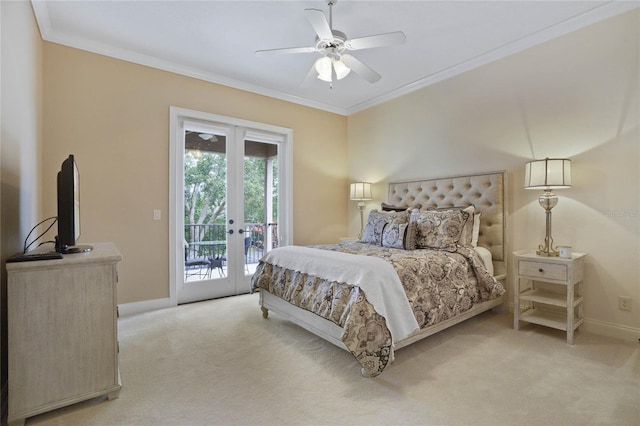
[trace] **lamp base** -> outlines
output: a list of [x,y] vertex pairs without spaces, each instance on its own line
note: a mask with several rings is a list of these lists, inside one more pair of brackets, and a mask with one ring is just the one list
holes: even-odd
[[546,189],[543,195],[539,196],[539,204],[545,209],[546,225],[544,244],[540,244],[536,253],[538,256],[553,257],[559,257],[559,252],[554,248],[553,239],[551,235],[552,225],[552,214],[551,212],[552,208],[556,206],[558,202],[558,197],[551,192],[550,190]]
[[537,250],[536,253],[538,256],[551,257],[557,257],[559,256],[559,252],[556,251],[551,249],[551,251]]
[[365,203],[361,201],[357,203],[357,207],[359,211],[361,227],[360,225],[360,232],[358,235],[358,240],[361,240],[362,238],[364,223],[363,219],[364,215],[364,211]]

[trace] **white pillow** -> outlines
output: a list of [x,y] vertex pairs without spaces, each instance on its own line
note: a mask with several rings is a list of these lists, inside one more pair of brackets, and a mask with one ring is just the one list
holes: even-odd
[[487,270],[492,276],[494,275],[494,271],[491,252],[487,249],[483,247],[479,246],[481,247],[475,247],[474,250],[479,254],[481,259],[483,262]]
[[479,235],[480,221],[480,217],[481,213],[477,213],[475,214],[474,215],[473,226],[471,243],[472,247],[477,247],[478,239]]

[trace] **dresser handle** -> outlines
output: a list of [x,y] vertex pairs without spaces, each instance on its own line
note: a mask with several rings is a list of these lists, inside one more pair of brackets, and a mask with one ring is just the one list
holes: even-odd
[[543,268],[539,268],[538,271],[538,272],[543,273],[544,272]]

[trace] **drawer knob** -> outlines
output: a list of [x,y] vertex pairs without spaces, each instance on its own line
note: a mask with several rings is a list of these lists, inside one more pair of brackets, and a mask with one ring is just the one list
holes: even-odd
[[538,271],[539,272],[541,273],[544,272],[543,268],[539,268]]

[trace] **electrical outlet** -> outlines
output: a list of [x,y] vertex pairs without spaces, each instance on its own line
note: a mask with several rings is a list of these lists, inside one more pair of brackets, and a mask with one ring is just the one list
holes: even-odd
[[631,311],[632,303],[632,299],[629,297],[619,296],[619,301],[618,305],[620,310],[627,311]]
[[154,212],[154,220],[161,220],[161,210],[157,209],[155,209]]

